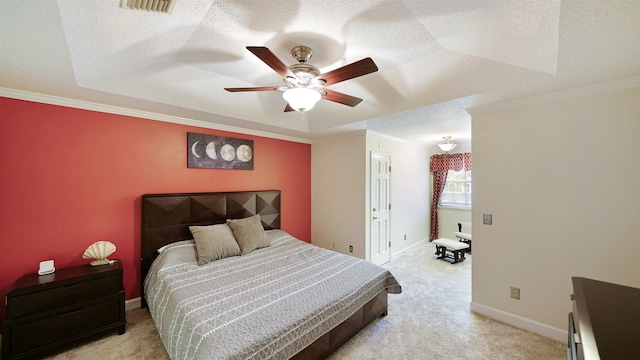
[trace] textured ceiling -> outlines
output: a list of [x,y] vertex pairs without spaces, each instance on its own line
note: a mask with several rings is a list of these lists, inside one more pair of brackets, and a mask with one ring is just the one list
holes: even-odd
[[[170,14],[124,9],[118,0],[4,0],[0,2],[0,87],[54,96],[295,137],[309,139],[355,129],[368,129],[395,137],[434,145],[446,134],[461,142],[469,142],[471,133],[470,117],[464,109],[640,75],[640,0],[613,1],[591,0],[542,1],[486,0],[325,1],[177,0]],[[367,57],[373,58],[380,71],[328,87],[365,100],[354,108],[323,100],[304,117],[298,112],[282,112],[286,104],[279,92],[226,93],[223,87],[282,86],[282,78],[244,47],[266,46],[287,65],[295,63],[289,50],[296,45],[310,46],[315,53],[309,62],[325,72]]]

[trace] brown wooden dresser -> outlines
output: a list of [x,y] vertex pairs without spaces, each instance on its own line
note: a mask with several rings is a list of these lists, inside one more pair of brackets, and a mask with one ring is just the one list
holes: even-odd
[[573,310],[569,316],[568,359],[603,360],[615,360],[640,359],[640,289],[579,277],[572,278],[574,292],[572,296],[573,304]]
[[45,275],[29,274],[18,278],[6,294],[6,317],[3,323],[2,344],[2,360],[35,358],[86,339],[116,330],[120,334],[125,333],[125,294],[123,284],[123,271],[120,261],[111,264],[94,267],[87,265],[58,269],[54,274]]

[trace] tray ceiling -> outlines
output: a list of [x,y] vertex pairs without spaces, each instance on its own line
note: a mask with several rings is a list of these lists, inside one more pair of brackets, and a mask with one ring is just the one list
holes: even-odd
[[[640,1],[539,1],[495,0],[491,1],[429,0],[380,1],[327,1],[173,0],[169,13],[127,9],[119,0],[100,1],[72,0],[5,0],[0,3],[2,53],[0,59],[0,87],[207,122],[309,139],[361,128],[404,139],[435,145],[446,134],[463,143],[471,138],[469,108],[640,75]],[[298,44],[312,47],[314,54],[309,62],[325,72],[370,56],[377,64],[380,71],[328,87],[365,100],[354,108],[323,100],[304,116],[296,112],[283,113],[286,103],[279,92],[228,93],[222,88],[282,85],[282,78],[247,50],[245,46],[267,46],[286,64],[294,64],[289,50]]]

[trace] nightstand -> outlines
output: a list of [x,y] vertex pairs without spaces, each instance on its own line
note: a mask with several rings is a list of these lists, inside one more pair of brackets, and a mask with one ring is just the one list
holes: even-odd
[[6,306],[6,317],[3,323],[2,344],[2,360],[39,357],[53,350],[76,343],[91,337],[117,330],[118,334],[125,334],[125,294],[123,284],[123,272],[121,262],[111,264],[94,267],[86,265],[60,269],[52,274],[40,276],[31,274],[20,277],[7,292],[5,300]]

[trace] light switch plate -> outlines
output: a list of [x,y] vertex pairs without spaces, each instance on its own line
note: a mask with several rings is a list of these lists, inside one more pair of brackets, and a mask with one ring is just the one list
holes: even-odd
[[488,225],[492,225],[492,214],[483,214],[483,224]]

